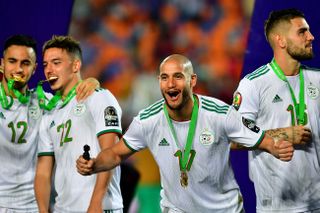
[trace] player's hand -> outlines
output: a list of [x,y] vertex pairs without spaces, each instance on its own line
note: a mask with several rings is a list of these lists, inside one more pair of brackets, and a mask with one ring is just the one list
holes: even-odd
[[286,140],[293,143],[294,144],[304,145],[309,142],[311,141],[312,134],[310,129],[304,126],[298,125],[300,126],[295,126],[286,128],[286,131],[288,138],[283,138]]
[[92,157],[89,161],[84,159],[82,155],[77,159],[76,164],[77,170],[80,174],[85,176],[93,174],[93,168],[95,161],[94,157],[93,159]]
[[290,161],[292,159],[294,151],[293,144],[290,142],[284,140],[274,141],[273,151],[272,153],[274,156],[282,161]]
[[77,101],[82,101],[89,97],[94,91],[100,87],[100,84],[98,80],[94,78],[88,78],[79,83],[77,87],[76,88],[76,97]]
[[284,128],[280,128],[269,130],[267,130],[267,134],[276,140],[285,140],[290,142],[295,145],[304,145],[307,143],[311,141],[312,134],[310,129],[304,126],[299,125],[297,126],[292,126]]

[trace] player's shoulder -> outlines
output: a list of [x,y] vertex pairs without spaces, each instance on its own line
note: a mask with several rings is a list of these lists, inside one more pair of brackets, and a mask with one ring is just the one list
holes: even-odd
[[164,104],[164,99],[161,99],[143,109],[139,112],[137,117],[138,117],[140,121],[147,120],[154,118],[158,115],[159,115],[163,108]]
[[269,64],[264,64],[266,65],[263,65],[258,68],[252,72],[248,74],[243,78],[250,81],[254,81],[263,80],[272,69]]
[[318,76],[320,72],[320,68],[311,67],[306,65],[301,64],[301,69],[305,72],[312,73],[316,73]]
[[92,94],[87,98],[90,100],[92,100],[97,101],[111,98],[114,99],[115,97],[110,90],[103,88],[96,88]]
[[199,104],[199,108],[203,109],[204,112],[219,114],[227,114],[228,110],[229,112],[230,105],[216,98],[207,96],[199,95],[198,94]]

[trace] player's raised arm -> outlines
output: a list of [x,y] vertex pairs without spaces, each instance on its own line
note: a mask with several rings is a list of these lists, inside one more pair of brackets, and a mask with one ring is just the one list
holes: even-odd
[[82,155],[78,158],[76,162],[77,164],[77,169],[80,174],[85,175],[91,175],[91,174],[100,172],[104,171],[108,171],[112,169],[118,165],[125,159],[134,153],[135,153],[135,151],[130,149],[125,143],[123,139],[123,137],[119,142],[110,148],[104,150],[100,152],[98,156],[95,158],[90,159],[89,161],[84,159]]

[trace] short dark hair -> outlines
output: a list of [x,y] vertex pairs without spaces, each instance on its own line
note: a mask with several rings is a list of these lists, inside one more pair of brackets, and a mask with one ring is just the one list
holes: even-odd
[[15,45],[22,46],[26,46],[32,48],[34,51],[36,55],[37,53],[37,44],[35,40],[35,39],[30,36],[26,35],[18,34],[19,35],[14,35],[9,37],[5,42],[4,45],[4,49],[2,50],[6,51],[10,46]]
[[79,58],[82,62],[82,51],[80,45],[81,44],[70,36],[59,36],[55,35],[43,45],[43,50],[42,48],[43,54],[47,49],[54,48],[59,48],[67,51],[67,53],[73,55],[73,56]]
[[290,23],[290,20],[298,17],[303,18],[305,18],[305,15],[300,11],[294,8],[289,8],[291,9],[286,9],[274,11],[270,12],[268,19],[265,21],[264,26],[265,38],[266,36],[267,41],[269,41],[269,39],[268,37],[273,28],[279,24],[279,23],[284,21]]

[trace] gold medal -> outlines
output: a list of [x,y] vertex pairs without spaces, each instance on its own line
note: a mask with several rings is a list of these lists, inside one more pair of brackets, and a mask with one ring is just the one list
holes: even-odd
[[181,171],[180,179],[180,183],[183,188],[186,188],[188,185],[188,179],[187,172],[185,171]]

